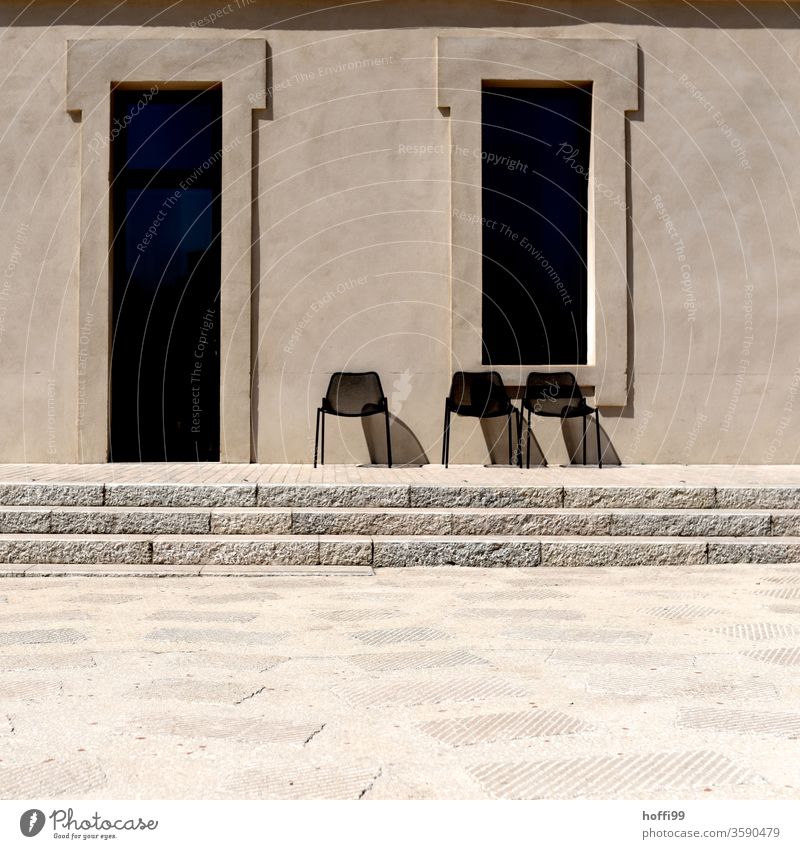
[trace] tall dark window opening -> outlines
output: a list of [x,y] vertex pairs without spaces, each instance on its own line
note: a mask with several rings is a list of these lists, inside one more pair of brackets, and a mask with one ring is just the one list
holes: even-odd
[[190,461],[219,459],[220,220],[222,91],[219,87],[202,90],[158,90],[156,86],[148,89],[115,89],[112,93],[112,328],[110,370],[110,458],[115,461]]
[[591,121],[591,86],[525,87],[490,85],[482,89],[482,210],[483,293],[482,326],[484,364],[581,364],[587,362],[587,210]]

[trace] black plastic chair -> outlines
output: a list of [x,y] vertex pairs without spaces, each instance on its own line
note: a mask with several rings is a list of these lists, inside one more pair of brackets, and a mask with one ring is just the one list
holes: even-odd
[[[500,374],[493,371],[487,372],[456,372],[453,376],[449,394],[446,398],[445,405],[442,456],[442,463],[446,468],[449,463],[450,433],[450,423],[452,414],[483,419],[506,416],[508,420],[509,448],[509,465],[513,464],[513,450],[511,416],[519,417],[518,411],[510,401]],[[521,466],[521,456],[519,460]]]
[[314,465],[316,469],[318,449],[320,445],[320,423],[321,425],[321,442],[320,463],[324,465],[325,414],[346,417],[364,417],[383,413],[385,415],[388,467],[392,467],[392,459],[389,414],[387,399],[384,395],[379,376],[376,372],[353,373],[337,372],[332,375],[325,395],[322,400],[321,406],[317,409],[314,457]]
[[528,410],[527,441],[527,468],[530,468],[531,416],[535,415],[565,419],[583,417],[583,464],[586,465],[586,443],[587,427],[586,420],[589,415],[595,413],[598,466],[602,469],[602,461],[599,410],[588,405],[573,374],[568,372],[540,373],[532,371],[527,378],[522,410]]

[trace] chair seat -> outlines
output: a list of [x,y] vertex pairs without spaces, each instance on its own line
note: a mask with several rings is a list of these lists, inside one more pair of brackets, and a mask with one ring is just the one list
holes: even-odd
[[567,418],[582,417],[596,412],[596,409],[588,405],[577,406],[577,407],[566,406],[560,411],[538,411],[534,408],[526,404],[526,409],[530,409],[533,414],[542,417]]
[[509,402],[508,406],[501,409],[487,410],[481,407],[465,405],[461,405],[457,407],[452,407],[452,412],[460,416],[482,418],[490,418],[502,416],[506,416],[515,409]]
[[328,399],[323,399],[321,408],[325,413],[337,416],[350,417],[362,417],[384,412],[386,408],[382,405],[371,403],[364,404],[359,412],[345,411],[338,410]]

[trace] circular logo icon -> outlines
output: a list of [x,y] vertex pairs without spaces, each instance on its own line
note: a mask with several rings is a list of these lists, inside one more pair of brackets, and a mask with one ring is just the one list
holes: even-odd
[[20,829],[22,834],[28,837],[32,837],[38,835],[42,830],[45,824],[45,815],[40,809],[30,809],[22,814],[20,818]]

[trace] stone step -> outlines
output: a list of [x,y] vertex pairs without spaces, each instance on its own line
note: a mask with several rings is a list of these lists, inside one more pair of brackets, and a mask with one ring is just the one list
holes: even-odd
[[368,565],[336,564],[323,566],[286,564],[224,565],[181,566],[149,563],[141,564],[99,564],[0,564],[0,578],[7,577],[128,577],[132,578],[205,577],[309,577],[352,576],[369,577],[375,575],[374,569]]
[[662,537],[565,536],[472,538],[466,537],[410,537],[406,538],[373,536],[373,567],[432,566],[530,567],[609,566],[641,566],[752,563],[800,563],[800,537],[765,538],[737,537],[694,538]]
[[800,510],[680,510],[572,508],[338,508],[134,507],[0,507],[0,533],[64,534],[231,535],[293,534],[298,535],[390,535],[483,535],[670,536],[800,536]]
[[332,535],[170,535],[0,534],[0,562],[11,564],[137,565],[151,563],[161,567],[239,566],[243,567],[271,565],[395,567],[410,566],[489,566],[512,567],[592,565],[670,565],[717,563],[800,563],[800,537],[647,537],[625,536],[544,536],[386,535],[364,536]]
[[[521,484],[493,486],[466,484],[259,484],[253,483],[215,484],[167,483],[0,483],[0,505],[143,507],[434,507],[641,508],[688,509],[800,509],[800,486],[728,486],[536,485],[536,470],[520,474]],[[459,474],[454,471],[450,474],[456,482]]]

